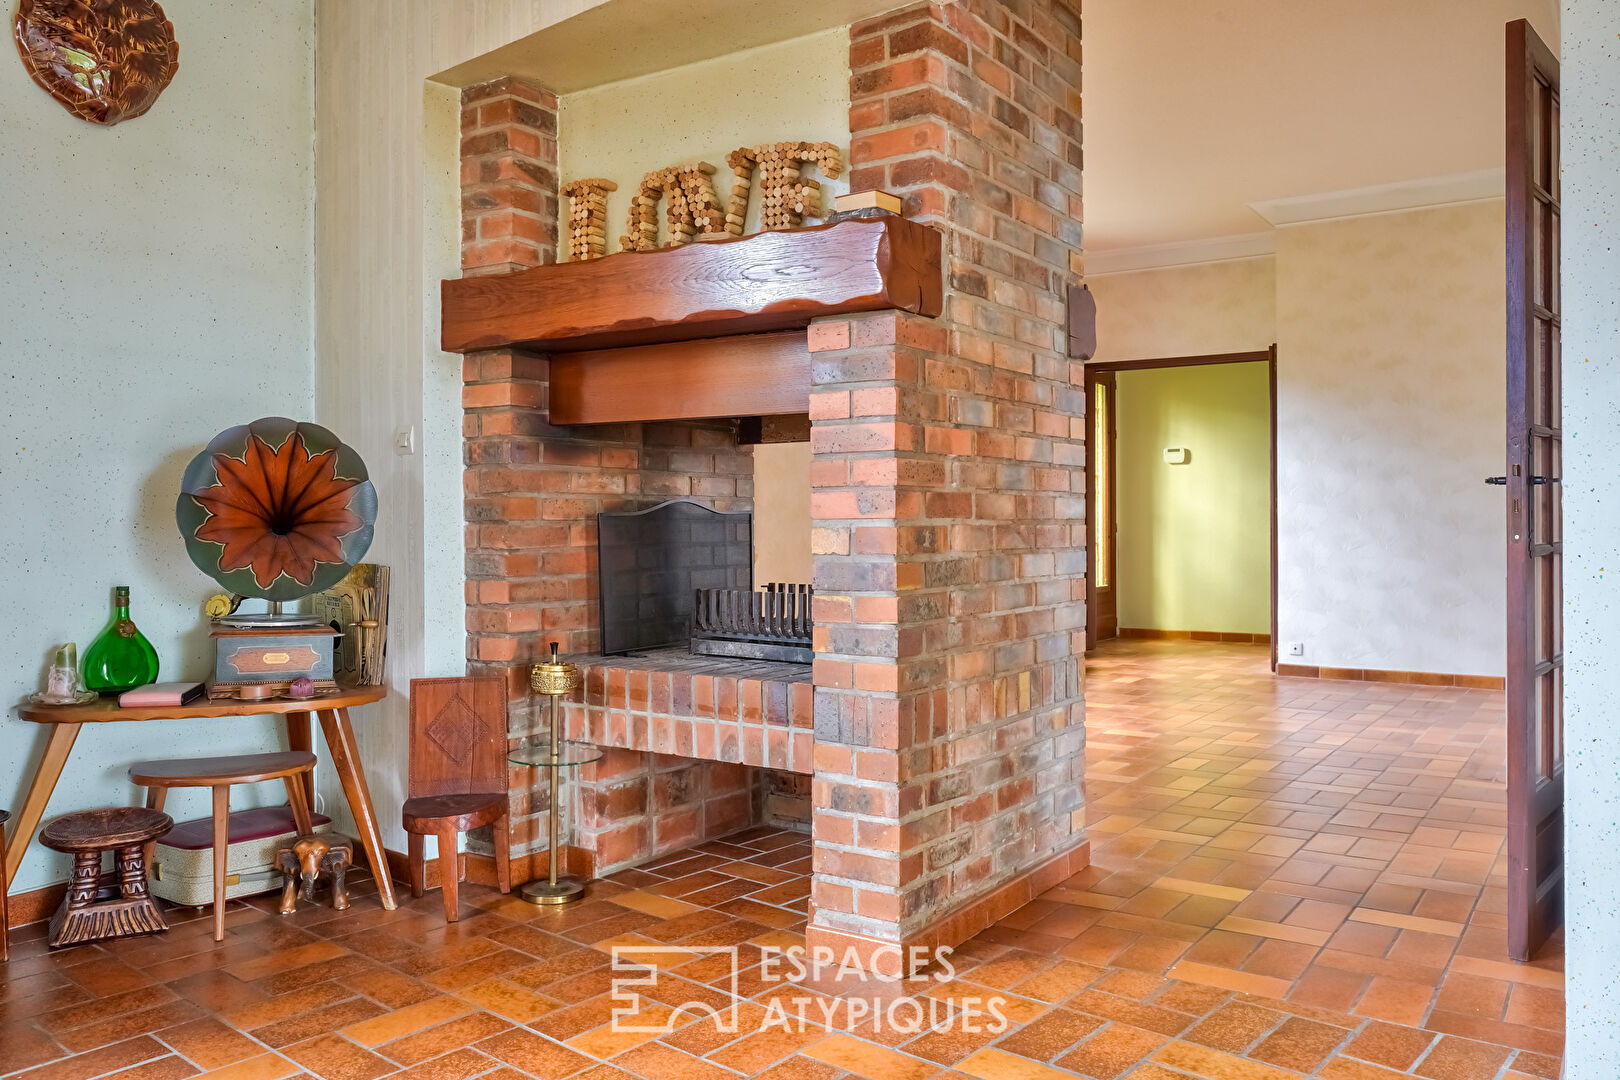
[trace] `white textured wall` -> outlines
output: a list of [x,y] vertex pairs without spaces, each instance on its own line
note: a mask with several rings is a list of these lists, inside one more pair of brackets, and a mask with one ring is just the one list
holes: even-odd
[[[6,616],[0,623],[0,698],[7,702],[37,688],[52,645],[71,640],[86,648],[108,619],[111,585],[132,585],[134,617],[160,653],[163,679],[203,679],[212,667],[200,603],[218,587],[190,564],[174,523],[174,505],[183,466],[219,429],[266,415],[312,418],[313,17],[311,0],[164,0],[182,50],[178,76],[148,114],[107,130],[76,119],[33,84],[13,54],[0,63],[0,185],[7,195],[0,223],[4,429],[0,436],[0,561]],[[277,731],[267,720],[95,725],[84,729],[48,814],[132,799],[125,769],[138,758],[271,749]],[[17,811],[43,742],[41,730],[7,711],[0,719],[0,806]],[[67,860],[35,846],[14,884],[21,891],[66,878]],[[206,798],[182,791],[170,801],[177,817],[206,816]]]
[[1564,503],[1566,518],[1566,879],[1568,1038],[1564,1075],[1571,1080],[1606,1080],[1620,1074],[1620,994],[1613,974],[1620,968],[1620,749],[1620,652],[1620,472],[1614,464],[1620,401],[1620,121],[1620,7],[1611,0],[1565,0],[1563,30],[1563,239]]
[[[465,670],[461,469],[461,361],[437,349],[439,280],[459,276],[458,90],[428,81],[440,72],[597,5],[588,0],[316,0],[317,159],[315,392],[318,416],[365,456],[379,495],[379,517],[371,559],[392,566],[388,678],[393,694],[386,702],[354,713],[358,741],[387,846],[403,851],[405,837],[398,821],[408,767],[408,681],[412,677],[462,674]],[[406,425],[416,430],[416,453],[395,454],[394,433]],[[342,824],[348,816],[334,785],[326,800]]]
[[1280,639],[1305,643],[1305,656],[1285,661],[1325,666],[1502,675],[1504,608],[1501,490],[1483,486],[1483,477],[1503,471],[1503,204],[1495,201],[1295,226],[1279,230],[1274,257],[1089,277],[1098,305],[1099,360],[1119,360],[1255,350],[1278,344],[1279,598]]
[[1492,201],[1284,228],[1277,235],[1279,545],[1279,634],[1281,642],[1304,641],[1305,654],[1286,663],[1500,676],[1504,662],[1504,550],[1502,489],[1484,486],[1483,477],[1501,472],[1504,455],[1503,280],[1503,203]]
[[1098,360],[1113,361],[1266,350],[1276,340],[1275,260],[1265,257],[1198,265],[1086,277],[1097,303]]
[[[724,157],[735,148],[779,141],[832,141],[847,153],[849,96],[848,30],[841,27],[567,95],[559,101],[559,169],[562,182],[589,177],[606,177],[619,185],[608,197],[608,251],[617,251],[634,191],[645,174],[670,166],[707,161],[719,169],[713,180],[723,206],[734,179]],[[812,168],[808,174],[822,183],[824,206],[849,189],[846,178],[830,180]],[[747,232],[758,231],[760,209],[757,192],[750,209]]]

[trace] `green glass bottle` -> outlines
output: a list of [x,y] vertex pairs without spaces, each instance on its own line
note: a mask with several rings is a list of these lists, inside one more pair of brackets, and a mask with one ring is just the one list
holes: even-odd
[[83,670],[86,688],[104,695],[112,695],[156,682],[159,670],[159,659],[155,649],[130,619],[129,586],[117,586],[114,592],[114,611],[112,621],[93,642],[85,653]]

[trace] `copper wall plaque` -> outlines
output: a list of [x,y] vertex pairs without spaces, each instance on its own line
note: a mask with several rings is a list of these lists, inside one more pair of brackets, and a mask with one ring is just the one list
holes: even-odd
[[73,114],[86,121],[109,126],[145,113],[169,84],[178,68],[178,46],[170,23],[156,0],[20,0],[14,26],[19,52],[33,79]]

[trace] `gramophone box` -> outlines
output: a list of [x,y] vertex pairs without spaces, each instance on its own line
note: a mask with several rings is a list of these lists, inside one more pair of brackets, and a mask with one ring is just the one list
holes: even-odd
[[328,625],[237,627],[215,624],[210,632],[215,644],[216,666],[209,690],[211,699],[244,697],[243,688],[248,688],[251,696],[286,696],[293,680],[306,676],[314,682],[316,695],[334,693],[338,689],[334,677],[334,645],[339,634]]

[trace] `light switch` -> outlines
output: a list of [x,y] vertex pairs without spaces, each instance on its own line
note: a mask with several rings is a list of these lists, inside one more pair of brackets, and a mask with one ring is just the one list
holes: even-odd
[[1188,448],[1167,448],[1162,451],[1165,464],[1177,465],[1185,464],[1189,461],[1190,455]]
[[397,455],[410,455],[414,453],[415,447],[415,437],[414,426],[405,426],[397,429],[395,436],[395,447]]

